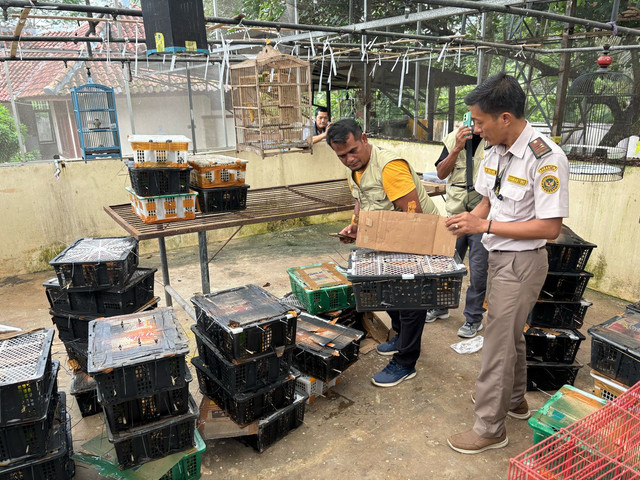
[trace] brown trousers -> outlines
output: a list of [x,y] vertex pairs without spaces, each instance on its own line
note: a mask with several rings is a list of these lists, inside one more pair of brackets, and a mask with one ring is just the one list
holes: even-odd
[[518,407],[524,399],[526,388],[526,347],[523,331],[527,318],[539,295],[548,271],[547,250],[544,248],[521,252],[489,252],[489,261],[487,299],[488,307],[480,373],[476,381],[475,404],[476,420],[473,429],[479,435],[486,438],[500,437],[504,431],[505,419],[509,410]]

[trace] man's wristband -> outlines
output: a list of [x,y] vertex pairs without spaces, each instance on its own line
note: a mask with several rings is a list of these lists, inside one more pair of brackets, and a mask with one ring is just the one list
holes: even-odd
[[353,214],[351,220],[351,224],[353,225],[357,225],[359,221],[359,214]]
[[489,220],[488,228],[487,229],[486,234],[490,234],[491,227],[492,223],[492,220]]

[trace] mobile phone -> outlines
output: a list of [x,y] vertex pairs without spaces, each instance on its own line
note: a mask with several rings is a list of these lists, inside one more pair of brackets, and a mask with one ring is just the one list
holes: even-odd
[[463,125],[467,127],[471,127],[472,125],[471,113],[468,111],[464,114]]

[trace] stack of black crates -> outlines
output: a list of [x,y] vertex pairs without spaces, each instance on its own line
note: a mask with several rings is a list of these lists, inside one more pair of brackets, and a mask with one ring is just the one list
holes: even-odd
[[623,313],[612,318],[602,324],[591,327],[588,331],[591,337],[591,375],[594,380],[594,390],[597,395],[607,400],[613,400],[625,391],[640,381],[640,302],[628,305]]
[[64,392],[58,392],[57,376],[60,362],[51,360],[51,349],[54,333],[53,329],[41,329],[23,333],[15,333],[0,340],[0,480],[29,479],[71,479],[76,469],[71,458],[73,452],[70,418],[66,412],[66,400]]
[[199,210],[203,213],[216,213],[229,211],[242,210],[246,208],[248,185],[245,185],[245,178],[247,161],[228,156],[216,154],[202,154],[189,157],[188,163],[193,169],[190,176],[190,185],[193,190],[198,193],[197,200]]
[[592,304],[582,297],[592,274],[584,270],[591,253],[595,245],[585,241],[563,224],[561,232],[557,239],[547,244],[549,271],[539,297],[531,312],[524,332],[527,352],[527,390],[557,390],[566,384],[573,385],[578,371],[583,365],[575,360],[580,344],[585,338],[579,330],[583,324],[587,309]]
[[109,442],[114,444],[117,460],[121,468],[125,469],[193,447],[194,443],[195,423],[198,413],[197,406],[189,394],[189,383],[191,379],[185,357],[189,350],[188,340],[177,319],[172,308],[160,308],[153,311],[95,320],[89,324],[89,358],[88,371],[96,382],[98,400],[104,411]]
[[159,299],[154,296],[154,276],[156,268],[138,268],[138,241],[130,237],[106,237],[102,238],[80,238],[49,262],[54,267],[57,277],[43,283],[51,309],[50,313],[58,331],[58,336],[64,344],[74,373],[70,392],[76,399],[82,416],[89,416],[99,412],[96,395],[95,383],[87,373],[88,327],[90,321],[96,318],[128,314],[141,310],[154,309]]
[[257,434],[241,438],[260,452],[284,436],[303,422],[306,397],[295,394],[295,378],[290,369],[295,346],[298,312],[279,303],[275,297],[256,285],[247,285],[202,296],[196,296],[191,299],[197,313],[197,324],[191,327],[196,339],[199,356],[191,359],[196,371],[201,392],[215,402],[233,421],[242,426],[257,422]]

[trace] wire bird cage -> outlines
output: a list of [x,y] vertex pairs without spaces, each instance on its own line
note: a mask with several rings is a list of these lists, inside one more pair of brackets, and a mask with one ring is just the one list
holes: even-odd
[[268,44],[256,58],[239,63],[230,67],[237,151],[251,151],[263,157],[283,153],[290,153],[311,150],[311,107],[310,63],[279,52]]
[[82,150],[82,155],[85,162],[89,159],[114,157],[122,159],[120,140],[117,117],[114,90],[109,87],[93,83],[89,76],[89,83],[73,88],[71,92],[77,130]]
[[623,73],[613,72],[607,69],[613,60],[608,55],[608,46],[604,46],[604,54],[596,61],[600,67],[598,71],[581,75],[572,84],[568,91],[563,121],[561,145],[568,157],[570,165],[570,179],[591,182],[608,182],[622,179],[625,168],[629,138],[632,134],[632,124],[640,106],[634,92],[632,79]]

